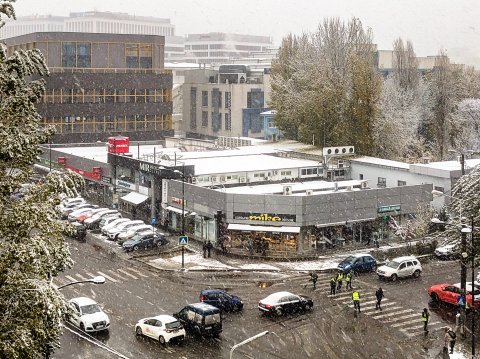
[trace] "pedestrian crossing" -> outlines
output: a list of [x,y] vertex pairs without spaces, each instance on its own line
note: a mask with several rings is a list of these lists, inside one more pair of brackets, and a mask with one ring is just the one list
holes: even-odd
[[[364,289],[372,286],[358,279],[354,279],[353,287],[360,282],[362,289],[357,289],[360,295],[361,314],[369,317],[381,323],[399,331],[408,338],[420,335],[424,333],[424,326],[421,320],[421,313],[405,307],[393,300],[388,298],[383,298],[381,304],[382,310],[376,309],[376,298],[374,293],[376,288]],[[351,290],[345,290],[345,282],[344,280],[342,289],[335,294],[325,295],[338,305],[353,309],[354,307],[351,295]],[[326,293],[330,293],[330,280],[333,274],[322,273],[318,275],[318,280],[314,292]],[[428,325],[429,332],[441,330],[445,327],[445,323],[438,321],[431,321]],[[304,289],[306,284],[305,275],[292,278],[292,284],[299,283]],[[306,285],[313,290],[313,284],[310,282]]]
[[[61,275],[53,278],[52,285],[57,288],[64,285],[74,282],[83,281],[87,281],[97,276],[102,276],[106,279],[106,283],[110,282],[119,284],[125,282],[137,280],[142,280],[148,278],[157,277],[158,275],[152,272],[138,269],[139,268],[125,267],[127,268],[105,269],[101,271],[87,270],[80,270],[75,273],[70,273],[67,275]],[[76,283],[75,286],[84,286],[86,283]]]

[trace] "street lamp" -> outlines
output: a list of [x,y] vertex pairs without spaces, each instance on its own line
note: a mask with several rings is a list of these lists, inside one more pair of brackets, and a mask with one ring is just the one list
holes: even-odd
[[105,278],[102,276],[96,276],[96,277],[89,279],[80,281],[76,281],[68,283],[58,287],[57,289],[61,289],[68,286],[76,284],[85,283],[104,284],[105,282]]
[[[178,170],[174,170],[173,173],[176,173],[181,175],[182,181],[182,226],[181,237],[185,236],[185,165],[183,162],[182,169],[182,173]],[[184,247],[182,244],[182,250],[181,255],[182,253],[181,270],[183,271],[185,270],[184,263]]]
[[230,359],[232,359],[233,351],[237,348],[248,343],[252,341],[268,334],[269,334],[269,331],[264,331],[243,341],[240,343],[236,344],[231,348],[230,353]]

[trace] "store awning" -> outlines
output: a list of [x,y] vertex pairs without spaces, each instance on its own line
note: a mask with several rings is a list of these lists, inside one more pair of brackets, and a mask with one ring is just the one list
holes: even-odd
[[137,192],[131,192],[121,198],[122,200],[134,205],[137,205],[144,202],[145,201],[149,198],[147,195],[141,194]]
[[228,230],[252,231],[268,232],[289,233],[300,233],[300,227],[288,226],[281,226],[277,227],[273,226],[261,226],[255,225],[237,224],[233,224],[233,223],[228,225]]
[[[167,206],[165,209],[172,212],[180,214],[182,214],[182,210],[172,206]],[[184,211],[185,215],[189,212],[188,211]]]
[[339,222],[329,223],[321,224],[317,224],[316,227],[318,228],[322,228],[338,226],[344,226],[350,224],[373,221],[376,219],[374,218],[367,218],[365,219],[351,220]]

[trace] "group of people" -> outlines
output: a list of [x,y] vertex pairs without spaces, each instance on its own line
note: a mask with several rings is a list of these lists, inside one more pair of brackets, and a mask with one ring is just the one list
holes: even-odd
[[203,257],[206,258],[208,257],[209,259],[211,256],[211,251],[213,247],[213,245],[209,239],[208,241],[203,243]]
[[254,251],[256,253],[261,253],[262,256],[266,256],[266,250],[268,250],[269,245],[267,241],[263,238],[261,239],[257,237],[254,241],[250,238],[247,242],[246,247],[249,252],[250,255],[253,255]]
[[341,290],[343,283],[344,277],[345,277],[346,286],[346,290],[350,289],[351,291],[352,287],[351,285],[352,283],[352,276],[351,272],[346,272],[345,276],[343,271],[340,271],[330,279],[330,295],[334,295]]

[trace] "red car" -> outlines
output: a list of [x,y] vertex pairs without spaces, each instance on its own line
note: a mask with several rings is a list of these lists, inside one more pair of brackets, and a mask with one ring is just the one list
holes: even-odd
[[[442,302],[457,306],[458,304],[458,299],[462,292],[460,283],[455,284],[440,284],[432,286],[428,289],[428,293],[431,298],[433,302]],[[475,307],[480,309],[480,285],[474,284]],[[467,302],[468,306],[472,307],[472,297],[471,293],[472,287],[471,282],[467,282],[466,288],[467,290]]]

